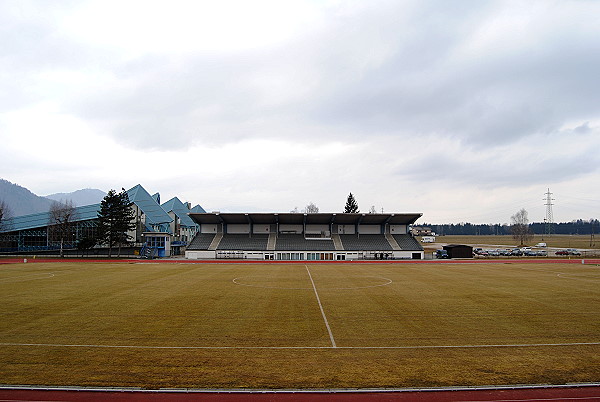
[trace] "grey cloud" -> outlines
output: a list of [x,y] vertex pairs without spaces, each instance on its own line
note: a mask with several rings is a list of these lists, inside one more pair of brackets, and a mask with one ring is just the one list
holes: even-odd
[[576,127],[573,131],[578,134],[584,134],[588,133],[593,129],[589,127],[589,122],[585,122],[585,123],[580,125]]
[[530,139],[491,149],[482,144],[477,147],[461,147],[460,151],[446,145],[438,147],[432,146],[416,160],[408,164],[399,164],[394,175],[416,182],[452,182],[459,188],[475,186],[481,189],[491,189],[501,187],[516,189],[538,183],[559,183],[600,171],[600,156],[596,149],[600,144],[596,138],[600,138],[600,129],[591,127],[586,137],[571,130],[554,131],[547,139],[556,143],[557,148],[561,148],[562,152],[550,151],[545,144],[546,137],[539,135]]
[[[75,71],[100,71],[112,77],[113,82],[88,84],[62,104],[62,112],[74,114],[95,125],[101,133],[112,136],[127,144],[145,148],[184,148],[196,143],[217,143],[237,141],[244,138],[301,138],[308,141],[327,139],[353,141],[369,137],[403,137],[434,135],[457,139],[469,147],[500,146],[533,134],[550,134],[569,121],[595,119],[600,87],[596,74],[600,66],[600,44],[590,32],[566,26],[540,28],[542,39],[532,47],[510,43],[510,50],[483,48],[479,54],[464,56],[464,45],[505,7],[503,2],[415,2],[379,2],[375,5],[361,3],[349,12],[344,5],[327,15],[325,24],[277,48],[228,54],[148,55],[132,60],[123,61],[104,49],[90,47],[82,49],[75,43],[54,38],[51,43],[57,46],[55,59],[46,63],[62,65]],[[27,91],[10,90],[16,98],[27,97]],[[36,28],[52,37],[52,31],[42,25]],[[22,54],[16,58],[26,65],[32,63]],[[40,48],[33,52],[46,60]]]
[[0,111],[14,110],[45,101],[53,100],[62,93],[76,91],[75,87],[60,87],[60,84],[48,82],[44,75],[59,72],[86,73],[94,69],[99,70],[109,66],[111,58],[114,54],[110,50],[90,47],[74,38],[64,36],[58,29],[58,17],[65,8],[71,7],[73,2],[49,3],[23,0],[18,2],[0,2]]
[[244,124],[251,125],[260,113],[255,103],[260,97],[259,91],[246,83],[247,71],[256,69],[261,63],[260,57],[241,60],[215,56],[211,58],[194,57],[184,60],[185,67],[174,64],[166,57],[154,57],[122,65],[116,71],[117,82],[115,86],[93,93],[86,99],[72,99],[68,107],[86,120],[107,126],[107,132],[125,142],[145,147],[151,147],[160,142],[167,148],[186,147],[196,142],[214,143],[238,140],[246,135]]
[[[476,59],[460,59],[460,53],[454,53],[485,20],[476,22],[471,18],[454,31],[418,21],[424,27],[410,38],[398,40],[395,44],[397,51],[379,67],[365,72],[330,93],[313,107],[316,121],[334,125],[355,126],[385,132],[435,133],[461,138],[466,142],[503,144],[531,134],[551,132],[570,119],[595,117],[600,83],[595,78],[600,62],[600,45],[589,32],[569,31],[556,38],[550,27],[545,34],[549,43],[536,44],[534,48],[509,44],[518,50],[487,49]],[[382,16],[382,24],[386,23],[386,16]]]

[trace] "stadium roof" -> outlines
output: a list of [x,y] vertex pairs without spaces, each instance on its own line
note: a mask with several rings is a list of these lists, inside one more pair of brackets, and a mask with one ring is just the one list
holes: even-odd
[[277,224],[304,224],[311,225],[315,224],[372,225],[392,224],[393,225],[412,224],[423,215],[420,213],[392,213],[388,214],[348,213],[240,213],[189,213],[190,217],[198,224]]

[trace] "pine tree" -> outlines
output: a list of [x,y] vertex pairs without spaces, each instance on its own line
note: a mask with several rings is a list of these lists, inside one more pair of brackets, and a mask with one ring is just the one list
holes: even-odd
[[131,204],[126,191],[122,188],[122,192],[117,194],[115,190],[110,190],[101,202],[100,209],[98,216],[98,242],[107,245],[109,249],[108,257],[112,256],[112,249],[115,245],[119,245],[119,256],[121,246],[129,244],[132,237],[127,232],[135,228],[135,223],[134,219],[135,215],[134,211],[130,208]]
[[344,213],[356,213],[360,212],[358,208],[358,205],[351,191],[347,199],[347,201],[345,207]]

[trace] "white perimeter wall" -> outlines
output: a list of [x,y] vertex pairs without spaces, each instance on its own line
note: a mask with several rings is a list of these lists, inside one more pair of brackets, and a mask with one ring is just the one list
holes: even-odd
[[393,251],[393,255],[395,259],[412,259],[413,252],[414,253],[419,253],[421,257],[421,259],[424,259],[424,252],[422,251]]
[[390,225],[390,233],[393,234],[407,234],[408,232],[408,230],[407,225]]
[[188,259],[215,259],[216,255],[215,251],[209,251],[203,250],[201,251],[186,251],[185,254],[185,258]]
[[381,234],[381,226],[379,225],[359,225],[358,228],[358,233],[361,234]]

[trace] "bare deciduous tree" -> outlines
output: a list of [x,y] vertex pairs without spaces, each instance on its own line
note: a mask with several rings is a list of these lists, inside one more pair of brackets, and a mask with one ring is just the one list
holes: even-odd
[[74,222],[76,218],[76,211],[72,201],[67,199],[67,201],[53,202],[50,207],[49,214],[49,238],[54,242],[58,242],[60,245],[60,256],[64,258],[64,246],[65,242],[74,242]]
[[521,246],[533,239],[533,235],[530,229],[529,225],[528,214],[525,209],[522,209],[515,214],[516,215],[511,216],[511,231],[514,239],[520,242]]
[[10,209],[8,205],[5,201],[0,199],[0,231],[2,231],[6,229],[6,221],[13,216]]
[[318,213],[319,211],[319,209],[317,205],[315,205],[312,201],[305,207],[304,212],[307,213]]

